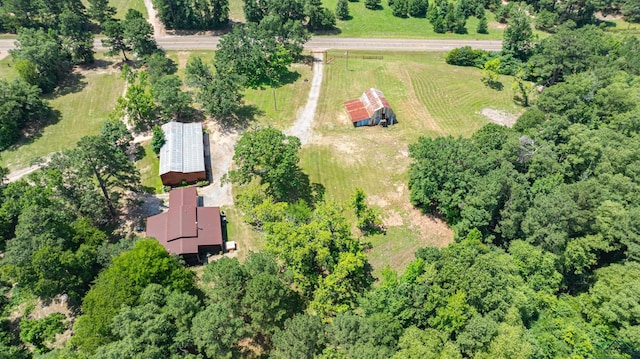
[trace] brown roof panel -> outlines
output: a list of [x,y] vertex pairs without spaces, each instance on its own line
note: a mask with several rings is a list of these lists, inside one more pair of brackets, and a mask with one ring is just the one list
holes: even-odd
[[174,189],[170,193],[169,211],[147,218],[147,236],[155,238],[171,253],[180,254],[187,254],[198,253],[199,246],[222,245],[222,226],[219,207],[197,207],[197,191],[195,187]]
[[147,221],[146,235],[149,237],[155,238],[161,243],[166,242],[166,238],[168,218],[168,211],[148,218]]
[[198,207],[197,210],[199,233],[198,237],[201,245],[222,245],[223,242],[222,237],[222,225],[219,207]]
[[354,99],[356,100],[351,100],[344,103],[344,105],[353,123],[370,117],[364,105],[360,99]]
[[197,189],[194,187],[188,187],[186,188],[177,188],[171,191],[169,195],[169,204],[171,207],[190,206],[197,206]]

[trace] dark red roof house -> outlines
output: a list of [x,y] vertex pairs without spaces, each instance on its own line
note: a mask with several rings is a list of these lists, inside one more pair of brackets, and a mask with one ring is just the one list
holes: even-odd
[[219,207],[204,207],[198,206],[198,195],[195,187],[173,189],[170,193],[169,206],[169,211],[147,218],[147,237],[153,237],[166,248],[169,253],[181,255],[188,264],[196,264],[206,262],[207,255],[220,253],[224,251],[222,221]]
[[386,126],[396,123],[396,117],[394,112],[391,108],[386,98],[380,90],[372,88],[363,93],[360,98],[348,101],[344,103],[345,108],[349,115],[354,127],[381,125]]

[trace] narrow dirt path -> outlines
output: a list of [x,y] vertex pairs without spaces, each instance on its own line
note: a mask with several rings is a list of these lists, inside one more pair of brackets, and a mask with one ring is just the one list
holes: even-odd
[[303,145],[310,143],[313,137],[313,123],[319,98],[323,76],[323,64],[322,53],[314,53],[314,65],[312,82],[307,102],[304,108],[299,111],[296,120],[292,126],[284,131],[287,135],[299,137],[302,144]]
[[144,0],[145,7],[147,8],[148,16],[148,21],[152,26],[154,30],[154,37],[162,36],[166,36],[166,30],[163,23],[157,18],[157,13],[153,5],[151,0]]
[[13,171],[8,174],[6,178],[7,179],[6,183],[15,182],[21,179],[29,174],[34,172],[47,164],[49,160],[49,158],[45,158],[43,162],[38,164],[33,165],[28,167],[16,170]]

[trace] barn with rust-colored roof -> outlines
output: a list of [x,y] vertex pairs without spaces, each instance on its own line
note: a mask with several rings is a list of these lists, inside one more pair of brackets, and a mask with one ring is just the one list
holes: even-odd
[[381,91],[375,88],[371,88],[363,93],[360,98],[348,101],[343,104],[349,115],[352,122],[355,127],[381,125],[386,126],[396,123],[396,117],[387,100]]
[[169,253],[180,255],[190,264],[203,263],[208,255],[224,252],[222,219],[219,207],[204,207],[198,206],[198,195],[195,187],[189,188],[178,188],[171,191],[169,201],[169,211],[147,218],[147,224],[146,235],[155,239],[166,248]]

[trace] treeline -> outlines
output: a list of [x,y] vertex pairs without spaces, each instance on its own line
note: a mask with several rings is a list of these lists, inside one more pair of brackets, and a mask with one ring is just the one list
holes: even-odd
[[228,25],[229,17],[229,4],[228,0],[153,0],[153,5],[157,12],[158,17],[168,29],[187,30],[209,30],[222,28]]
[[[268,17],[269,27],[273,28],[278,23],[285,23],[291,21],[297,22],[311,30],[325,30],[332,29],[335,25],[335,14],[323,6],[320,0],[294,0],[285,2],[267,1],[243,0],[243,10],[247,23],[260,23],[263,18]],[[154,6],[158,12],[158,17],[168,29],[187,30],[210,30],[224,28],[229,24],[229,0],[153,0]]]
[[[521,357],[586,357],[602,355],[637,355],[640,342],[637,318],[624,314],[638,307],[625,299],[638,296],[621,283],[636,286],[640,243],[640,228],[636,228],[639,205],[636,167],[638,130],[633,120],[640,115],[640,89],[636,56],[640,42],[635,38],[616,37],[592,26],[579,28],[563,27],[554,35],[529,48],[526,56],[528,76],[547,85],[512,129],[489,124],[469,138],[422,138],[409,149],[414,161],[410,168],[411,202],[425,211],[441,215],[454,227],[458,243],[437,253],[428,249],[417,254],[429,263],[455,248],[492,253],[507,261],[491,260],[499,264],[501,275],[486,267],[482,274],[469,271],[485,256],[475,252],[473,261],[459,265],[466,270],[441,283],[448,288],[455,287],[472,278],[467,288],[458,287],[466,298],[457,302],[459,313],[465,313],[467,326],[481,325],[484,335],[490,332],[497,336],[509,326]],[[471,292],[492,287],[483,281],[497,281],[507,273],[518,274],[512,284],[500,284],[496,288],[517,288],[520,276],[533,292],[484,293],[478,297]],[[519,307],[516,316],[497,317],[491,311],[500,306],[495,301],[488,307],[482,307],[497,298]],[[448,266],[465,256],[463,252],[436,266],[436,275],[456,271]],[[455,343],[464,356],[467,334],[460,332],[443,343]],[[472,56],[485,53],[459,48],[451,56],[473,62]],[[475,333],[474,345],[483,347],[481,351],[491,353],[493,344]],[[505,44],[502,55],[526,48]],[[478,322],[472,318],[479,313],[496,323]],[[561,335],[571,333],[571,341]]]
[[[2,328],[9,328],[8,309],[5,294],[11,287],[13,295],[19,298],[39,297],[44,301],[50,301],[60,295],[66,295],[70,306],[78,307],[98,272],[102,269],[109,266],[113,257],[132,246],[132,241],[112,232],[112,225],[118,222],[124,206],[129,202],[123,198],[126,192],[139,189],[139,175],[129,157],[132,151],[132,137],[120,121],[110,121],[104,124],[99,135],[83,137],[76,147],[54,155],[43,169],[30,175],[25,179],[5,185],[0,190],[0,249],[3,254],[0,264],[1,285],[3,294],[0,303],[2,311]],[[0,341],[0,356],[10,358],[32,357],[23,345],[15,345],[21,341],[34,346],[36,353],[46,352],[48,340],[68,327],[59,315],[42,319],[24,318],[19,331],[4,329]]]
[[502,74],[515,76],[517,81],[517,91],[519,99],[526,107],[532,94],[524,80],[531,81],[543,86],[550,86],[564,81],[571,76],[587,71],[595,72],[607,78],[614,78],[614,73],[623,71],[630,75],[640,75],[640,64],[636,56],[640,48],[640,41],[634,36],[620,36],[606,32],[594,25],[578,27],[571,21],[558,28],[556,34],[539,41],[535,39],[529,18],[522,13],[509,19],[510,26],[505,30],[502,52],[490,52],[482,50],[476,50],[466,47],[455,49],[446,55],[446,63],[463,66],[473,66]]

